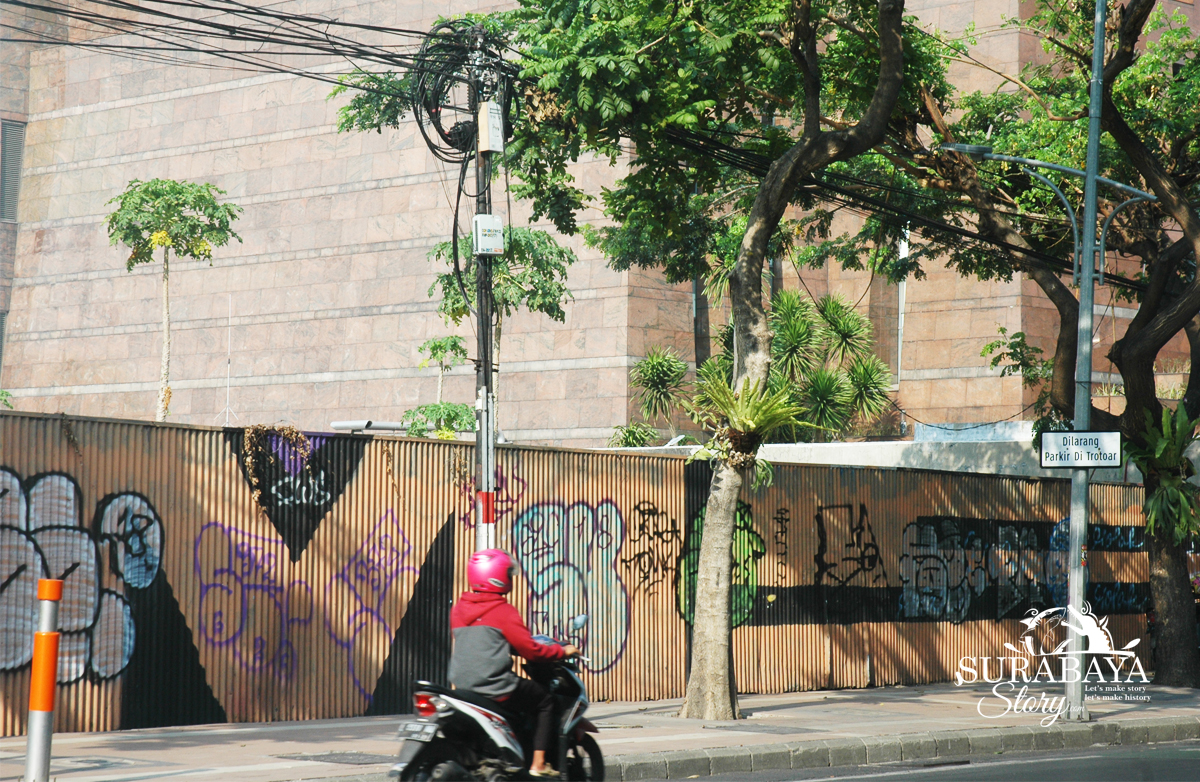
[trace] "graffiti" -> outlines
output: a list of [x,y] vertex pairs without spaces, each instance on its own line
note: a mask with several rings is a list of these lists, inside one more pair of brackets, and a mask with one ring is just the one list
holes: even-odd
[[[739,501],[735,513],[735,524],[731,554],[731,627],[739,627],[750,620],[758,590],[758,561],[766,555],[766,546],[761,536],[754,530],[751,505]],[[691,525],[678,566],[676,580],[677,608],[687,624],[691,625],[694,621],[696,587],[705,514],[705,508],[701,508]]]
[[[523,512],[515,521],[512,533],[515,553],[528,583],[529,593],[527,616],[531,631],[576,643],[590,659],[587,668],[594,672],[606,671],[617,663],[624,651],[629,631],[629,596],[617,566],[626,531],[621,513],[613,502],[605,500],[594,507],[583,501],[568,505],[556,502],[536,504]],[[587,613],[591,619],[584,629],[573,634],[567,627],[569,616]]]
[[789,550],[788,543],[788,526],[790,522],[790,510],[786,508],[778,508],[772,520],[774,525],[773,541],[775,545],[776,559],[776,585],[781,587],[787,584],[787,559]]
[[1088,548],[1092,551],[1117,551],[1124,552],[1143,551],[1145,543],[1145,532],[1143,527],[1094,525],[1088,524]]
[[347,654],[350,673],[357,688],[364,697],[370,699],[376,681],[363,681],[362,672],[375,670],[373,657],[375,642],[378,638],[392,638],[393,632],[386,618],[385,605],[395,581],[401,574],[418,572],[408,562],[412,547],[400,526],[394,511],[388,510],[371,531],[364,542],[341,570],[331,579],[326,588],[326,605],[342,607],[336,612],[330,612],[326,619],[326,628],[332,638]]
[[919,520],[906,526],[903,533],[901,564],[902,590],[899,615],[905,619],[928,617],[959,623],[965,620],[985,591],[992,591],[988,602],[994,601],[994,619],[1000,619],[1013,614],[1021,607],[1066,603],[1066,521],[1053,526],[1047,541],[1039,533],[1050,526],[1043,523],[1009,523],[987,520],[941,518]]
[[448,686],[448,664],[451,653],[450,614],[454,596],[456,516],[452,513],[447,517],[433,542],[427,550],[412,591],[367,706],[366,715],[406,713],[412,706],[412,693],[415,681],[424,680]]
[[[56,577],[65,583],[59,610],[60,636],[58,682],[67,684],[88,677],[96,681],[114,678],[125,670],[135,649],[136,631],[127,590],[144,590],[158,574],[163,542],[163,526],[156,511],[145,497],[134,493],[113,494],[98,501],[91,530],[82,521],[83,494],[72,477],[61,473],[44,473],[25,482],[12,470],[0,467],[0,627],[0,670],[12,671],[25,667],[31,661],[37,620],[37,580]],[[113,589],[105,586],[107,574],[116,582]],[[102,568],[102,554],[107,551],[108,568]]]
[[[497,524],[514,513],[521,502],[528,487],[528,482],[516,475],[507,473],[503,468],[496,467],[495,478],[494,516]],[[475,480],[473,476],[468,480],[457,482],[460,496],[467,498],[467,510],[460,515],[460,521],[465,528],[474,530],[474,516]]]
[[[271,432],[266,437],[270,452],[256,458],[255,471],[261,490],[259,500],[266,515],[282,538],[291,562],[298,561],[321,523],[343,492],[357,469],[368,441],[364,438],[335,438],[319,435],[308,436],[313,452],[305,459],[285,438]],[[243,430],[229,430],[224,433],[248,483]]]
[[[841,586],[888,586],[887,574],[880,558],[880,553],[875,534],[870,524],[866,505],[860,503],[856,520],[853,505],[818,506],[815,517],[818,540],[818,549],[815,555],[816,569],[814,584],[826,583]],[[841,546],[830,550],[830,541]]]
[[636,504],[634,508],[637,520],[626,542],[631,554],[619,561],[630,571],[632,581],[636,584],[635,590],[650,594],[656,594],[660,586],[672,576],[677,564],[682,544],[682,534],[675,520],[651,503],[644,501]]
[[309,625],[313,611],[311,587],[302,579],[288,580],[284,573],[287,559],[284,541],[257,536],[214,521],[202,527],[194,545],[194,566],[200,585],[200,634],[211,645],[229,649],[238,665],[248,672],[268,672],[282,680],[289,680],[294,676],[297,664],[294,645],[290,639],[294,625]]
[[1096,612],[1107,614],[1118,614],[1143,613],[1147,610],[1150,600],[1148,584],[1101,582],[1102,583],[1088,583],[1087,600]]

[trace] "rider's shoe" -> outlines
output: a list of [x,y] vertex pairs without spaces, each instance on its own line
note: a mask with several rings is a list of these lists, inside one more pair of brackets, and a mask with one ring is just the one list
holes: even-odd
[[542,770],[536,770],[530,769],[528,773],[532,778],[557,778],[560,776],[556,770],[548,763],[543,766]]

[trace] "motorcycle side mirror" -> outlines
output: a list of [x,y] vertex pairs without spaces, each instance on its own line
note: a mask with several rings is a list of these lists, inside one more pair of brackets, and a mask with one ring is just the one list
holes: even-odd
[[587,614],[581,614],[574,617],[570,620],[569,626],[572,631],[576,631],[582,629],[587,624],[589,617]]

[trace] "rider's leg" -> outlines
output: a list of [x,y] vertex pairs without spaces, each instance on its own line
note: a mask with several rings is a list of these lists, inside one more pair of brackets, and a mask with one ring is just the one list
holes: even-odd
[[509,696],[504,704],[507,709],[528,713],[533,712],[536,716],[535,729],[533,739],[533,752],[530,771],[542,771],[546,765],[546,752],[553,747],[553,730],[554,704],[552,696],[541,685],[527,679],[520,678],[516,689]]

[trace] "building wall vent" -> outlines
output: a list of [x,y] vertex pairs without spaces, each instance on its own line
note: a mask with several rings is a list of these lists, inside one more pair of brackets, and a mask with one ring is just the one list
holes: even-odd
[[25,124],[15,122],[3,121],[0,125],[0,220],[16,221],[25,131]]

